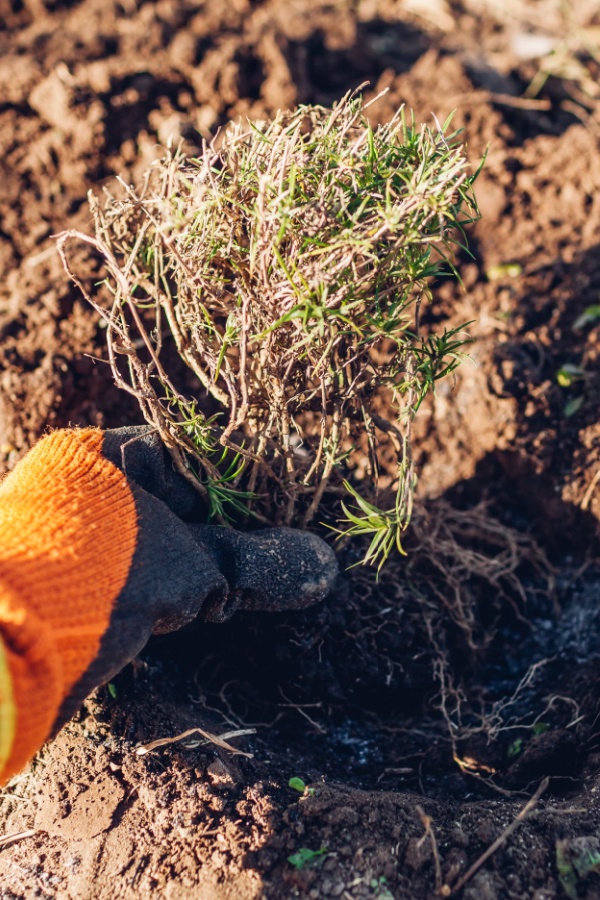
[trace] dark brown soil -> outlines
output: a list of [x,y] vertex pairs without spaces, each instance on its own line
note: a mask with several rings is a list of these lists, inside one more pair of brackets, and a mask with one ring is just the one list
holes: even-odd
[[[359,4],[302,0],[0,0],[0,466],[8,470],[48,426],[74,424],[113,427],[140,420],[136,406],[112,385],[96,316],[77,295],[62,273],[51,235],[68,227],[90,228],[85,191],[98,190],[117,173],[134,181],[168,139],[182,140],[190,153],[232,116],[264,117],[301,102],[329,103],[366,80],[368,96],[390,88],[370,113],[382,122],[404,101],[422,121],[457,110],[474,164],[489,147],[477,192],[483,215],[460,266],[464,290],[450,281],[439,285],[423,323],[439,326],[472,320],[473,361],[444,383],[416,426],[421,498],[405,561],[391,565],[377,584],[372,573],[352,568],[321,608],[277,617],[253,615],[155,640],[135,663],[99,692],[0,796],[0,898],[120,898],[423,898],[436,896],[441,885],[469,899],[600,897],[600,702],[598,523],[600,516],[599,319],[578,322],[585,309],[600,304],[600,103],[580,79],[554,76],[532,103],[522,96],[540,63],[517,50],[524,37],[564,38],[565,25],[553,0],[514,0],[509,4],[375,0]],[[214,734],[254,727],[257,733],[230,739],[251,758],[191,739],[138,755],[136,746],[198,726]],[[550,784],[524,821],[465,883],[459,880],[515,818],[546,776]],[[572,4],[583,24],[600,28],[592,2]],[[593,57],[582,50],[577,60],[592,81],[599,75]],[[298,868],[288,859],[302,848],[323,853]],[[578,367],[569,386],[556,377],[566,365]],[[299,776],[311,787],[305,796],[287,785]],[[95,278],[94,260],[82,258],[79,266]]]

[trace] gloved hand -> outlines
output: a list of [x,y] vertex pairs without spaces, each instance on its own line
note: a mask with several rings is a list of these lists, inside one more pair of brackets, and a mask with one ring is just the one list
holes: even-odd
[[222,622],[238,608],[276,610],[302,607],[325,597],[338,571],[332,550],[315,536],[289,529],[268,529],[243,536],[219,527],[186,525],[179,516],[192,516],[199,502],[195,490],[173,471],[170,459],[157,437],[144,427],[103,433],[94,429],[55,432],[38,443],[0,486],[0,781],[19,770],[36,749],[71,716],[91,689],[109,679],[140,651],[151,634],[178,629],[198,617]]
[[[188,524],[186,529],[198,545],[203,575],[208,584],[216,575],[215,587],[207,590],[205,599],[197,614],[207,621],[224,622],[238,609],[276,611],[302,608],[322,600],[330,589],[338,571],[335,554],[325,542],[311,533],[283,527],[263,529],[249,533],[242,533],[221,526]],[[158,514],[155,502],[148,494],[161,501],[180,519],[189,520],[203,510],[198,492],[174,469],[171,458],[155,431],[148,426],[134,426],[104,432],[102,454],[123,471],[131,482],[144,490],[136,492],[136,502],[140,510],[150,505],[139,522],[156,521]],[[182,529],[162,510],[162,517],[177,532],[176,543],[187,542]],[[143,543],[148,548],[153,546],[157,528],[149,528]],[[162,619],[158,619],[153,632],[175,630],[161,626]],[[153,567],[148,559],[147,569]]]

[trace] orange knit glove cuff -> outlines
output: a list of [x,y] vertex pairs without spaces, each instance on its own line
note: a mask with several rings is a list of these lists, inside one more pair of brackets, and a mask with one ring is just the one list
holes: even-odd
[[137,521],[134,499],[125,475],[101,455],[103,433],[95,429],[56,432],[41,440],[0,485],[0,643],[0,776],[3,781],[21,768],[49,734],[61,703],[97,654],[115,602],[126,581],[136,545]]

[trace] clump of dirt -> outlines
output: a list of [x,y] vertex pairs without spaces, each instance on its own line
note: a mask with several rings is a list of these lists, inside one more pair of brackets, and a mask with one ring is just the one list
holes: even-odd
[[[242,115],[264,118],[299,102],[330,103],[365,79],[390,92],[370,111],[382,122],[404,101],[425,121],[455,111],[475,161],[490,144],[477,193],[483,217],[472,233],[473,254],[459,261],[465,291],[448,282],[435,286],[433,303],[423,312],[423,328],[472,320],[473,362],[445,381],[414,423],[420,501],[406,558],[383,570],[379,582],[363,567],[346,570],[330,600],[315,609],[273,618],[257,614],[157,639],[136,662],[88,700],[80,713],[0,796],[0,896],[226,898],[431,897],[444,885],[461,898],[597,897],[599,749],[598,479],[600,446],[597,371],[600,207],[597,98],[586,80],[596,65],[579,38],[593,47],[598,12],[583,1],[565,21],[556,3],[516,0],[505,13],[487,3],[392,4],[382,0],[358,5],[287,2],[28,2],[0,1],[0,272],[0,454],[7,469],[50,424],[93,424],[109,427],[138,421],[132,401],[112,386],[101,327],[63,277],[51,235],[69,227],[89,230],[84,196],[119,173],[134,183],[169,137],[193,154],[220,124]],[[251,756],[234,755],[194,734],[139,756],[135,747],[199,727],[214,734],[256,730],[227,740]],[[568,45],[574,65],[553,72],[536,92],[525,89],[548,64],[547,47]],[[471,868],[512,824],[536,789],[536,804],[476,870]],[[76,264],[92,289],[98,261],[84,256]],[[543,38],[546,55],[522,50]],[[348,547],[340,551],[344,567],[357,559]],[[288,786],[293,776],[304,779],[305,793]]]

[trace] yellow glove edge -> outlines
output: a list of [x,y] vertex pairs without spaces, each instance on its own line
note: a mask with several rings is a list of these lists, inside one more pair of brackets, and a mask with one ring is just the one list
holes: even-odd
[[10,670],[8,662],[8,657],[2,640],[0,637],[0,774],[4,768],[10,756],[16,733],[16,711]]

